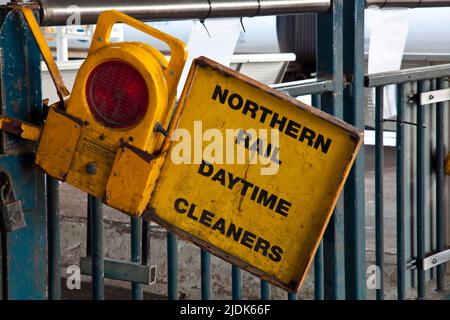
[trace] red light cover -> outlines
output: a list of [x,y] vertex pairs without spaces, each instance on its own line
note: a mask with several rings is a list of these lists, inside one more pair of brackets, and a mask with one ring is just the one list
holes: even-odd
[[147,84],[139,71],[127,63],[119,61],[109,61],[101,64],[93,70],[88,79],[86,89],[86,94],[89,107],[95,118],[106,126],[113,128],[128,128],[133,126],[139,122],[146,114],[148,107],[149,97]]

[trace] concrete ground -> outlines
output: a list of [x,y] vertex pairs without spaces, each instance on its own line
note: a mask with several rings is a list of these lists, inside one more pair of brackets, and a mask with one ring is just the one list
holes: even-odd
[[[64,183],[61,187],[62,242],[63,266],[78,265],[81,257],[85,256],[86,238],[86,198],[84,194]],[[385,154],[385,284],[386,299],[396,299],[396,273],[395,194],[395,149],[386,147]],[[107,257],[119,259],[128,259],[130,255],[129,217],[105,206],[104,212],[105,222],[105,253]],[[181,299],[200,299],[200,250],[196,247],[183,241],[179,241],[179,290]],[[155,224],[151,226],[151,263],[157,266],[157,284],[145,287],[146,299],[164,299],[166,295],[167,280],[166,243],[166,231]],[[374,264],[374,235],[375,229],[373,148],[368,146],[366,160],[366,204],[367,266]],[[212,268],[213,298],[218,299],[230,299],[231,293],[231,265],[217,258],[212,257]],[[130,284],[107,280],[106,297],[112,299],[130,299]],[[243,298],[248,299],[259,299],[259,280],[243,271]],[[63,280],[64,299],[90,299],[90,277],[83,276],[82,290],[68,290]],[[311,270],[309,275],[297,296],[302,299],[313,299],[313,275]],[[449,296],[450,292],[438,293],[434,290],[434,281],[429,281],[428,286],[428,299],[442,299]],[[277,288],[272,288],[272,299],[286,299],[286,292]],[[375,295],[375,290],[367,290],[368,297],[373,299]],[[411,289],[408,293],[408,298],[415,298],[415,290]],[[450,273],[447,277],[447,288],[450,289]],[[67,275],[64,267],[63,276]]]

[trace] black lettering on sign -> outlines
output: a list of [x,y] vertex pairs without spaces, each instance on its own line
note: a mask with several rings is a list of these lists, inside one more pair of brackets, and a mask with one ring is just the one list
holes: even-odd
[[268,143],[266,148],[264,141],[258,138],[254,139],[251,134],[243,130],[239,130],[235,140],[235,144],[239,145],[243,144],[245,148],[253,152],[257,153],[261,156],[271,160],[271,162],[281,165],[282,163],[278,158],[280,151],[279,146],[275,147],[270,143]]
[[217,101],[223,105],[228,105],[232,110],[242,112],[242,114],[269,126],[274,129],[278,129],[282,133],[300,142],[305,143],[310,147],[320,151],[325,154],[328,153],[332,144],[332,139],[328,138],[314,130],[310,128],[307,128],[296,122],[264,106],[259,105],[257,102],[243,97],[238,93],[232,93],[227,89],[219,85],[216,85],[213,91],[212,98],[213,101]]
[[222,169],[215,170],[213,165],[203,161],[198,170],[198,174],[205,177],[211,178],[212,181],[217,182],[229,190],[240,190],[240,194],[263,207],[267,208],[284,217],[288,217],[289,212],[292,206],[292,203],[271,192],[244,179]]
[[283,251],[281,247],[277,245],[272,245],[271,242],[259,236],[255,233],[249,230],[246,230],[233,223],[228,223],[225,218],[219,217],[214,213],[206,209],[200,211],[196,204],[190,202],[184,198],[179,198],[174,201],[174,207],[177,212],[184,215],[188,218],[212,230],[221,234],[225,237],[234,241],[238,244],[243,246],[270,259],[274,262],[281,262]]

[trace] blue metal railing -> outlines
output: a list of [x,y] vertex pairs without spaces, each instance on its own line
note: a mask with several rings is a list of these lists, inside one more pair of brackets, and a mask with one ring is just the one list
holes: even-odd
[[[422,102],[421,95],[426,94],[432,96],[432,91],[438,89],[448,87],[448,78],[450,74],[450,65],[429,66],[398,71],[368,75],[365,79],[366,87],[375,88],[376,140],[375,148],[376,158],[375,174],[376,194],[376,263],[380,270],[381,287],[377,291],[377,299],[384,299],[384,250],[383,241],[384,237],[383,176],[383,152],[384,148],[383,139],[383,125],[386,121],[383,116],[384,102],[383,96],[385,85],[396,85],[397,91],[396,145],[397,161],[396,233],[397,257],[397,299],[405,299],[407,286],[407,268],[406,233],[415,235],[410,252],[412,256],[409,265],[415,267],[417,286],[417,299],[424,299],[426,295],[427,274],[423,264],[425,258],[431,254],[444,251],[445,245],[445,208],[444,163],[446,144],[444,128],[445,124],[445,111],[448,101],[441,101],[437,103],[426,104]],[[436,269],[436,286],[438,290],[445,290],[445,280],[444,267],[441,263]],[[406,136],[412,141],[410,129],[415,127],[416,144],[415,142],[416,153],[414,157],[413,145],[406,143]],[[435,175],[436,196],[433,200],[433,187],[426,178],[431,175]],[[415,170],[406,170],[406,163],[415,159]],[[435,225],[426,222],[432,220],[433,210],[428,208],[434,206]],[[404,181],[412,181],[415,187],[414,191],[408,190],[409,184]],[[414,224],[407,223],[407,213],[408,219],[415,218]],[[433,234],[436,234],[435,246],[433,247]],[[407,153],[412,156],[411,160],[406,157]],[[409,120],[406,116],[407,110],[410,115]],[[414,110],[416,114],[415,120],[412,114]],[[407,212],[407,204],[411,211]],[[435,136],[435,143],[431,137]],[[407,230],[407,227],[416,229]],[[437,125],[433,127],[434,120]],[[414,197],[415,192],[415,201],[411,201]],[[431,118],[435,113],[435,119]],[[407,132],[406,127],[410,128]]]

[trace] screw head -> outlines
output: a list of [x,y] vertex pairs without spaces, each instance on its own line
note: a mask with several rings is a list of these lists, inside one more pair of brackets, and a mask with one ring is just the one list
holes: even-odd
[[429,99],[432,100],[434,99],[434,96],[433,95],[429,95]]
[[435,260],[434,258],[432,261],[433,264],[436,264],[437,262],[436,258]]
[[90,175],[94,175],[96,174],[98,170],[97,166],[95,162],[89,162],[86,166],[86,172]]

